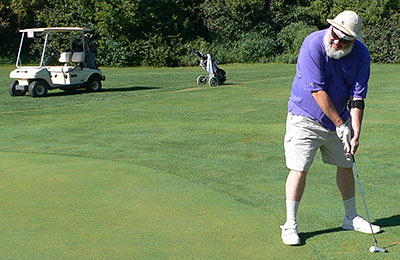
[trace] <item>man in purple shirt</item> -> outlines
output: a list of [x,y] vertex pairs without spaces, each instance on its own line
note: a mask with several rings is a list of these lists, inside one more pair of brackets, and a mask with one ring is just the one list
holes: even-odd
[[[337,184],[342,196],[345,210],[345,216],[342,228],[348,230],[355,230],[365,233],[372,233],[369,223],[356,213],[355,187],[351,155],[357,151],[359,144],[364,105],[370,73],[370,58],[369,51],[363,43],[358,40],[361,30],[361,19],[354,11],[344,11],[332,19],[326,19],[331,26],[327,29],[311,33],[304,41],[299,53],[295,77],[293,81],[291,94],[288,104],[288,113],[284,143],[285,149],[286,165],[290,170],[286,183],[286,204],[287,218],[285,224],[281,226],[282,230],[282,242],[288,245],[299,245],[301,241],[298,235],[297,218],[297,212],[305,186],[307,173],[319,148],[321,152],[323,162],[337,166]],[[380,226],[372,225],[375,234],[381,231]]]

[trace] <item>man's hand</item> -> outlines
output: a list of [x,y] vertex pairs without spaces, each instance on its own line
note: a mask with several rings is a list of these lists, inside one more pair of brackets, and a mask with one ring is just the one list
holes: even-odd
[[353,136],[350,142],[351,148],[351,149],[350,153],[354,155],[356,152],[358,148],[359,144],[359,140],[354,136]]
[[344,146],[344,151],[345,149],[346,153],[350,153],[351,148],[350,144],[351,138],[351,129],[349,125],[349,124],[344,123],[337,127],[336,126],[336,131],[337,135],[342,142]]

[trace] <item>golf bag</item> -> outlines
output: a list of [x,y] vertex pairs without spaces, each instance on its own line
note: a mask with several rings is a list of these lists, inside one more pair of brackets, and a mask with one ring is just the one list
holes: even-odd
[[212,55],[208,54],[204,54],[201,52],[192,48],[193,53],[195,53],[200,59],[200,61],[199,66],[200,66],[210,74],[207,76],[202,75],[197,78],[197,84],[201,85],[206,84],[208,78],[209,84],[210,86],[214,87],[223,84],[226,80],[226,73],[223,69],[219,68],[216,61]]

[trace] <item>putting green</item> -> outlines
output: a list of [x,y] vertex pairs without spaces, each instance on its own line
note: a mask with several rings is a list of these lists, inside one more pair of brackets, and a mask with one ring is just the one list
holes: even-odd
[[[285,167],[282,142],[284,134],[287,100],[296,66],[285,64],[227,64],[229,84],[216,88],[196,86],[195,80],[201,68],[104,68],[107,79],[102,92],[69,94],[55,90],[46,98],[10,97],[8,91],[10,66],[0,66],[0,84],[6,87],[0,92],[1,133],[0,152],[0,233],[0,259],[175,259],[347,259],[399,259],[400,216],[396,207],[399,195],[398,183],[399,153],[397,138],[399,115],[396,102],[382,102],[398,95],[399,65],[373,65],[361,147],[356,156],[373,223],[380,224],[384,232],[376,235],[380,246],[390,250],[388,254],[372,254],[367,250],[374,243],[371,235],[341,230],[344,211],[340,194],[336,186],[334,167],[323,164],[319,152],[307,179],[307,186],[298,216],[302,246],[290,247],[281,244],[279,225],[285,220],[284,187],[287,171]],[[366,217],[361,194],[357,188],[358,213]]]
[[280,252],[269,244],[270,239],[279,239],[279,233],[276,226],[271,226],[265,213],[242,203],[223,193],[214,191],[179,177],[164,174],[154,170],[123,162],[76,157],[69,157],[40,154],[1,153],[1,186],[0,195],[2,212],[0,250],[0,259],[265,259],[269,256],[289,256],[291,252]]

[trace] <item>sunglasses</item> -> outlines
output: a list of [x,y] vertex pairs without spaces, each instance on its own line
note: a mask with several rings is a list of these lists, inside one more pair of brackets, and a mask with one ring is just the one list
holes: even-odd
[[339,40],[340,43],[344,44],[348,44],[353,41],[351,40],[346,40],[342,38],[341,38],[333,31],[333,27],[331,31],[331,36],[332,36],[334,40]]

